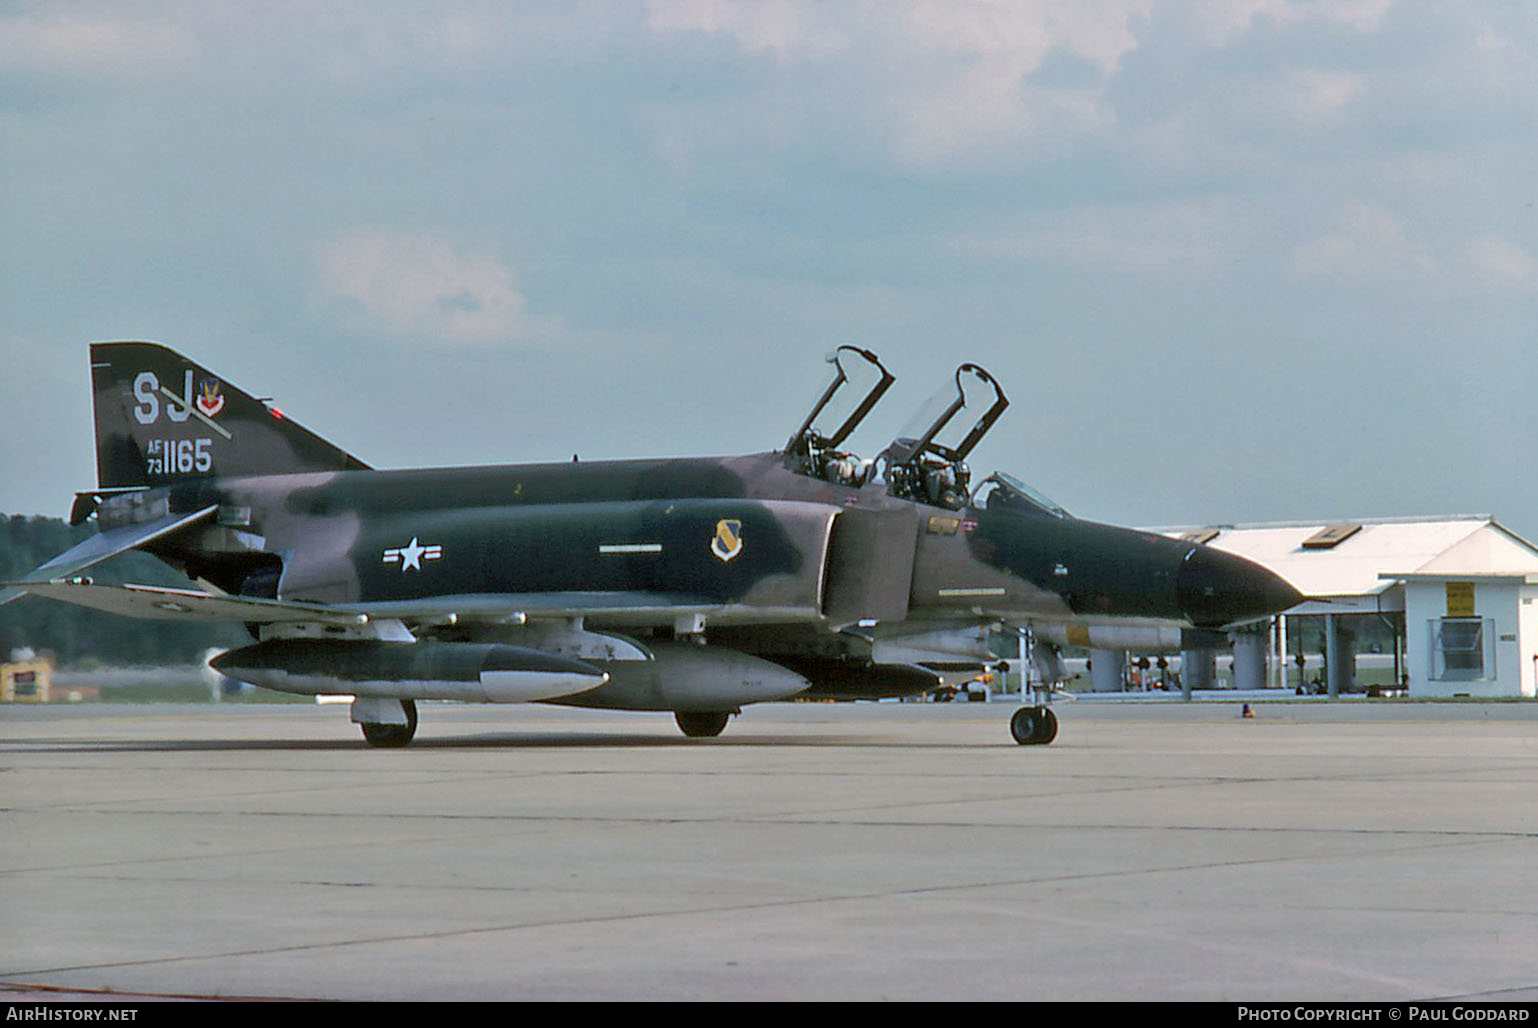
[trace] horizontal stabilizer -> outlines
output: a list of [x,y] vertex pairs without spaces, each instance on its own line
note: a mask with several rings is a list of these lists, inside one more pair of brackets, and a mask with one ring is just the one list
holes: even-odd
[[217,505],[211,505],[190,514],[172,514],[146,523],[125,526],[101,532],[42,565],[30,573],[20,582],[11,584],[0,593],[0,606],[28,592],[39,592],[32,585],[70,577],[90,567],[169,535],[210,517],[217,509]]
[[367,615],[322,604],[304,603],[130,584],[121,586],[97,585],[88,582],[64,580],[39,583],[16,583],[19,587],[41,596],[110,613],[141,618],[260,623],[303,622],[347,626],[361,625],[369,620]]

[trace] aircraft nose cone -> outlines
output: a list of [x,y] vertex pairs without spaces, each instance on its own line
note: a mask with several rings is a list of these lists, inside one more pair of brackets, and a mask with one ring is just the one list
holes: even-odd
[[1184,558],[1177,577],[1177,595],[1180,607],[1193,624],[1199,627],[1215,627],[1267,617],[1288,609],[1303,601],[1305,597],[1278,575],[1256,563],[1222,551],[1198,545]]

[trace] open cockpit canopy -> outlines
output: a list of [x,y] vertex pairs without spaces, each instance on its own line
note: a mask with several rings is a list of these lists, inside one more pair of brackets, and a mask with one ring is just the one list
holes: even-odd
[[786,444],[786,462],[797,472],[859,486],[868,479],[873,463],[840,451],[839,447],[850,436],[896,379],[873,352],[845,344],[828,356],[834,372],[804,421]]
[[[957,510],[970,504],[1041,516],[1068,517],[1067,512],[1022,481],[1004,473],[993,474],[972,493],[967,459],[1010,404],[997,380],[978,364],[962,363],[943,387],[929,398],[894,441],[879,456],[888,493],[901,498]],[[827,356],[833,372],[803,422],[785,446],[785,462],[792,471],[857,488],[871,481],[877,464],[840,449],[896,380],[874,352],[845,344]]]
[[906,499],[957,509],[966,504],[969,492],[970,472],[964,461],[1010,404],[997,380],[978,364],[964,363],[957,368],[953,381],[936,393],[881,455],[889,491]]
[[996,379],[978,364],[964,363],[957,368],[953,383],[948,383],[929,399],[883,454],[895,463],[905,463],[926,455],[946,461],[964,461],[1010,404]]

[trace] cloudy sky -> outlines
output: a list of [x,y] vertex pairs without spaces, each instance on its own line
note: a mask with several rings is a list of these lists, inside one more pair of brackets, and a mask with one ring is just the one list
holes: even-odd
[[781,446],[823,381],[825,354],[842,342],[876,349],[899,379],[855,443],[874,454],[962,360],[988,366],[1015,402],[972,463],[1014,471],[1081,516],[1146,525],[1483,512],[1538,540],[1538,21],[1529,4],[1387,0],[760,0],[446,3],[108,2],[0,2],[0,345],[6,357],[0,511],[64,515],[74,490],[94,485],[86,347],[89,340],[150,339],[178,348],[378,467],[747,452]]

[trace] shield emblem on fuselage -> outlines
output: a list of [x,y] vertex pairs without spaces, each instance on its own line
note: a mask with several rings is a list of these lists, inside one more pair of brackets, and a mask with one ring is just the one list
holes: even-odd
[[742,521],[734,519],[723,519],[717,522],[715,533],[711,543],[711,552],[723,562],[728,562],[742,551]]

